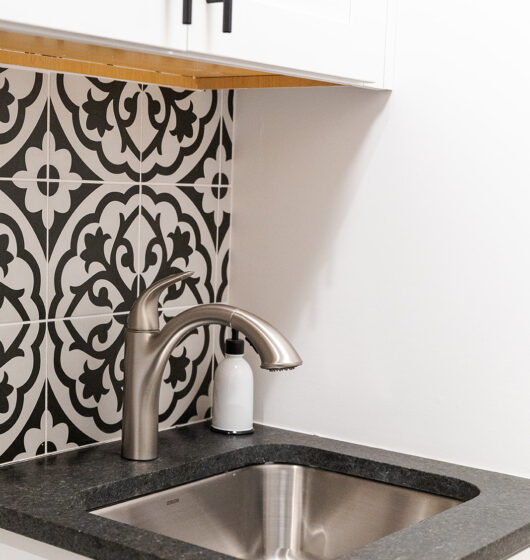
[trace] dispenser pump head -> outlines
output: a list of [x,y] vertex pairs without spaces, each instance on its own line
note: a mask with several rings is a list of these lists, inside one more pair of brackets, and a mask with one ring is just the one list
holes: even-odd
[[243,355],[244,351],[244,341],[239,339],[239,333],[236,329],[232,329],[232,337],[226,340],[225,345],[225,354],[232,355]]

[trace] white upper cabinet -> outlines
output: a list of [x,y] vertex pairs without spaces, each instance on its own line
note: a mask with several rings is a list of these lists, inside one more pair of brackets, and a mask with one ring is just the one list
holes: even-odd
[[380,88],[388,86],[388,62],[392,29],[391,23],[394,0],[233,0],[232,33],[222,33],[223,3],[208,3],[204,0],[193,0],[193,21],[188,34],[188,51],[191,56],[206,56],[210,60],[222,60],[232,65],[271,71],[303,77],[346,83],[367,82],[363,85]]
[[46,29],[40,34],[60,38],[69,38],[71,33],[81,35],[80,40],[87,42],[87,37],[91,36],[95,39],[88,42],[120,47],[115,42],[123,42],[144,45],[151,47],[185,51],[186,47],[187,33],[188,27],[182,24],[182,0],[92,0],[83,3],[73,0],[14,0],[1,3],[0,16],[2,29],[9,29],[9,24],[14,23],[13,30],[38,34],[38,30],[31,30],[27,26],[38,26]]
[[[194,60],[250,70],[329,82],[385,89],[390,89],[394,27],[393,23],[396,0],[232,0],[232,32],[223,33],[223,1],[192,0],[192,24],[183,24],[183,0],[92,0],[81,4],[74,0],[11,0],[0,3],[0,30],[13,31],[38,37],[42,36]],[[10,50],[6,39],[0,36],[0,49]],[[197,70],[199,76],[208,77],[208,65]],[[231,67],[230,77],[239,77]],[[34,43],[27,48],[40,48]],[[62,58],[69,58],[67,51]],[[51,54],[32,50],[39,54]]]

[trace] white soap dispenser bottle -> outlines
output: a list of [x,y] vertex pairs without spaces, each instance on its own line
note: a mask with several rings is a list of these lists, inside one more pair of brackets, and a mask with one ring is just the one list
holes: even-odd
[[214,379],[211,430],[218,432],[237,435],[253,433],[253,372],[247,361],[243,358],[244,348],[244,341],[238,338],[238,331],[232,329],[232,338],[227,340],[225,346],[225,357],[219,364],[215,372]]

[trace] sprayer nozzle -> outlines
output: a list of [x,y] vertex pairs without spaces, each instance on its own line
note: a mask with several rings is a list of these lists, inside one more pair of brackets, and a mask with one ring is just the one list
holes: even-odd
[[301,364],[296,364],[298,365],[278,367],[272,366],[263,366],[262,364],[261,368],[271,372],[282,372],[294,370],[294,368]]

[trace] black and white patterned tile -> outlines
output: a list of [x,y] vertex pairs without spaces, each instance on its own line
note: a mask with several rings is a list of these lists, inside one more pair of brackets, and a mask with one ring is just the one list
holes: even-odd
[[[27,430],[24,435],[24,451],[15,456],[15,460],[31,459],[43,453],[52,453],[58,451],[65,451],[79,446],[70,439],[70,435],[67,423],[63,422],[55,422],[49,410],[45,410],[40,419],[40,424]],[[35,415],[35,422],[38,422],[38,415]]]
[[[70,193],[80,187],[82,179],[80,175],[72,171],[72,154],[66,149],[56,148],[54,136],[47,132],[45,136],[45,142],[48,149],[47,154],[43,152],[33,158],[36,169],[22,172],[17,172],[12,179],[13,184],[18,188],[21,194],[17,197],[17,204],[28,214],[33,215],[33,223],[38,225],[41,231],[52,224],[55,212],[67,213],[71,206]],[[42,156],[48,163],[48,178],[30,179],[36,172],[43,173],[42,169],[37,169],[41,164],[39,160]],[[48,197],[54,210],[51,214],[47,215]],[[57,177],[62,177],[62,186],[59,190],[60,182]]]
[[3,148],[0,152],[0,177],[5,178],[19,177],[21,179],[45,179],[47,174],[47,124],[48,74],[31,70],[0,67],[0,144]]
[[222,105],[221,114],[222,127],[220,153],[218,157],[220,161],[220,184],[224,185],[228,185],[232,184],[233,172],[233,145],[234,123],[234,108],[235,94],[234,90],[223,90],[221,93],[222,96],[221,107]]
[[66,180],[68,176],[61,174],[69,167],[68,173],[73,173],[85,180],[94,181],[140,181],[140,157],[142,97],[143,86],[137,83],[67,74],[51,74],[50,93],[50,128],[54,150],[67,150],[70,155],[69,166],[50,166],[50,178]]
[[142,181],[156,183],[204,184],[209,185],[218,184],[218,176],[220,167],[219,152],[221,132],[220,94],[216,91],[194,91],[148,85],[144,91],[144,104],[146,108],[143,115],[142,126]]
[[216,235],[215,215],[217,208],[217,201],[208,187],[184,187],[143,185],[140,230],[140,267],[141,273],[140,288],[144,289],[157,280],[178,272],[189,270],[195,272],[194,276],[183,283],[171,287],[162,294],[160,301],[161,307],[176,307],[213,302],[215,297]]
[[123,368],[124,346],[123,331],[126,315],[110,316],[53,321],[49,323],[48,370],[48,408],[53,420],[53,424],[66,424],[68,428],[68,437],[51,443],[59,450],[60,445],[71,443],[79,445],[112,439],[118,436],[121,426],[123,386]]
[[[46,314],[46,232],[43,221],[43,214],[46,221],[46,182],[44,182],[44,195],[36,181],[22,182],[0,181],[0,323],[11,323],[44,319]],[[25,204],[28,199],[32,202]],[[30,205],[32,212],[27,209]]]
[[[50,196],[49,213],[51,222],[49,240],[49,316],[53,318],[117,313],[129,310],[137,295],[139,186],[95,184],[84,184],[77,189],[69,190],[69,184],[58,183],[60,207],[55,206],[55,196]],[[70,209],[61,213],[64,197],[69,198]]]
[[[140,290],[170,273],[193,269],[195,277],[165,292],[160,300],[162,326],[185,306],[227,300],[231,207],[232,157],[233,125],[233,92],[191,91],[103,79],[0,67],[0,249],[0,463],[117,438],[121,428],[123,381],[124,329],[127,313]],[[162,429],[210,416],[213,366],[221,358],[221,327],[212,326],[195,329],[174,351],[163,375],[159,418]]]
[[227,302],[229,298],[229,270],[231,231],[232,203],[232,191],[231,187],[221,187],[215,189],[218,202],[217,223],[218,227],[217,248],[216,275],[216,302]]
[[27,456],[33,456],[44,453],[45,448],[35,441],[33,430],[40,427],[41,419],[45,411],[45,385],[46,371],[45,336],[46,326],[44,322],[6,325],[0,327],[0,463]]
[[[173,351],[168,364],[164,371],[161,389],[159,422],[162,429],[173,426],[201,420],[208,417],[211,404],[211,384],[213,367],[212,354],[213,350],[212,325],[192,330],[185,339]],[[163,309],[160,316],[160,326],[162,327],[172,318],[182,311],[182,308],[172,309]]]
[[[124,342],[123,331],[127,315],[105,317],[94,317],[50,322],[49,329],[48,408],[50,415],[49,422],[53,429],[48,442],[49,450],[61,450],[77,445],[82,445],[119,438],[123,408]],[[159,418],[161,429],[186,422],[202,413],[196,406],[197,399],[208,392],[208,387],[211,376],[211,339],[208,328],[200,328],[191,332],[173,352],[163,375],[160,399]],[[162,326],[182,309],[162,311],[161,318]]]

